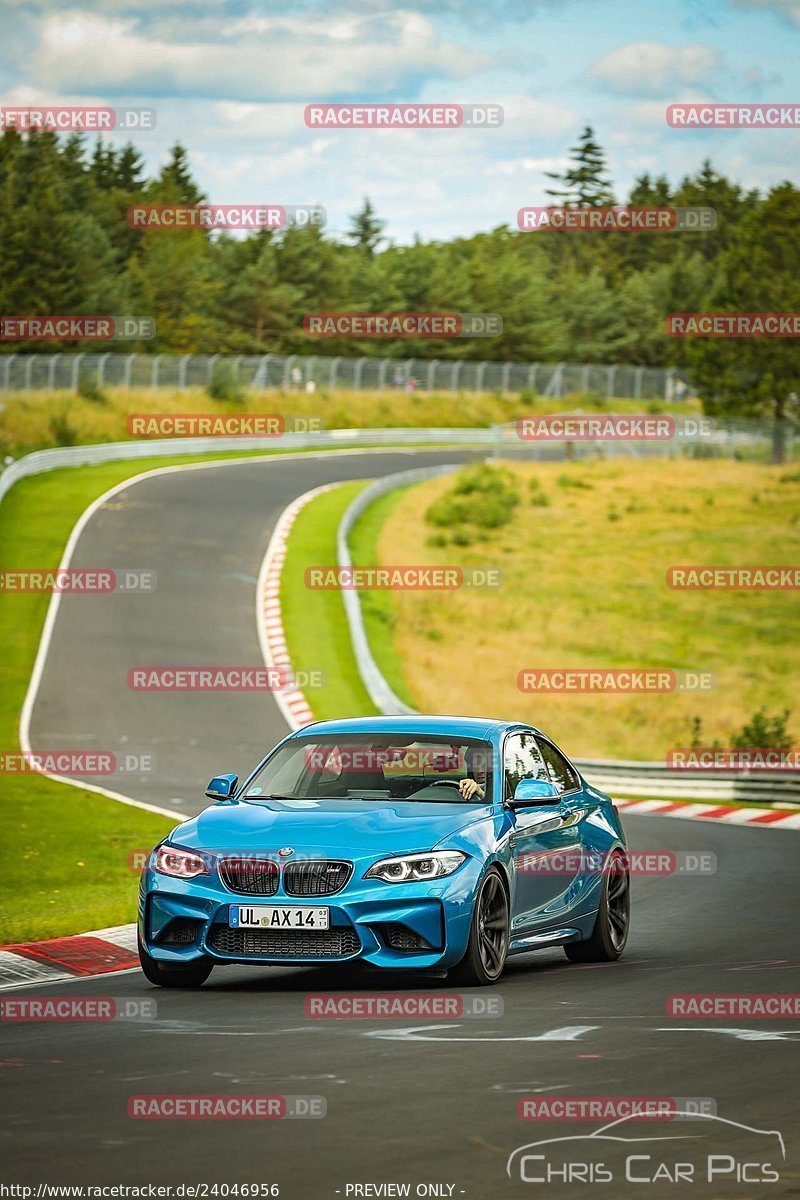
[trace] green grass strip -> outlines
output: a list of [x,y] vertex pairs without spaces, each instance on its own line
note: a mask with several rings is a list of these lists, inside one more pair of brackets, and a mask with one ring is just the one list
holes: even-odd
[[[386,589],[360,592],[362,610],[369,646],[382,674],[398,697],[411,707],[416,707],[405,678],[402,660],[395,647],[394,632],[397,616],[393,593]],[[349,544],[354,564],[367,567],[386,565],[379,561],[378,545],[385,523],[408,489],[404,488],[391,491],[377,498],[358,518],[350,535]]]
[[322,671],[325,683],[321,689],[308,689],[305,693],[315,717],[321,719],[375,714],[376,710],[361,680],[353,652],[341,591],[337,589],[309,590],[305,583],[305,571],[308,566],[335,566],[337,529],[345,510],[366,485],[363,480],[338,486],[309,502],[298,515],[292,527],[281,579],[280,596],[285,635],[293,669],[299,671]]

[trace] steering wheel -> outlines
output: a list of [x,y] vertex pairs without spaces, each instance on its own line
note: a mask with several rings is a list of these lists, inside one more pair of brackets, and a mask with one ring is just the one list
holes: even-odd
[[425,786],[429,787],[446,786],[453,787],[460,791],[460,782],[452,779],[441,779],[439,780],[435,780]]

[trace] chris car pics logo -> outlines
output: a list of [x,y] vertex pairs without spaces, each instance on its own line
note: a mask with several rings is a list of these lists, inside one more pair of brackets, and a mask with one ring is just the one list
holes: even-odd
[[[712,1185],[717,1189],[779,1182],[781,1165],[786,1158],[783,1137],[779,1131],[760,1129],[693,1108],[671,1114],[668,1131],[653,1126],[644,1131],[640,1125],[629,1126],[640,1119],[635,1113],[612,1121],[587,1134],[540,1139],[517,1148],[509,1156],[506,1170],[509,1178],[526,1184],[571,1185],[586,1183],[616,1183],[622,1195],[636,1196],[641,1186],[658,1183],[680,1185],[679,1195],[691,1194],[693,1185]],[[680,1127],[672,1123],[679,1117]]]

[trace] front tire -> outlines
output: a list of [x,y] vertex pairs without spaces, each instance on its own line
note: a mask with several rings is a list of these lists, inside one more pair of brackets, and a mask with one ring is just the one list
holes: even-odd
[[572,962],[609,962],[618,960],[623,952],[628,938],[630,919],[630,881],[629,870],[625,856],[618,851],[610,856],[608,869],[604,876],[601,900],[593,932],[589,939],[565,944],[563,948],[568,959]]
[[509,909],[508,898],[502,877],[496,868],[490,868],[483,880],[477,896],[471,924],[468,945],[465,956],[450,975],[459,986],[488,986],[497,982],[502,974],[507,956],[509,932]]
[[199,988],[208,979],[214,964],[210,959],[205,958],[184,964],[166,965],[153,958],[143,946],[140,935],[137,934],[138,951],[142,971],[149,982],[157,986],[169,988]]

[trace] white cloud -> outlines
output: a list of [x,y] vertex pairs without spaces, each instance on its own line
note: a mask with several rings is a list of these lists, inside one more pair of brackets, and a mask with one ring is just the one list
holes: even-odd
[[541,145],[543,141],[555,140],[560,141],[575,134],[581,123],[579,114],[565,106],[519,94],[499,98],[498,103],[502,104],[504,111],[503,132],[509,138],[528,137],[532,145]]
[[555,172],[562,173],[569,164],[569,159],[565,156],[553,156],[537,158],[523,156],[516,159],[501,160],[492,167],[493,174],[500,176],[513,178],[521,175],[542,174],[546,172]]
[[639,42],[624,45],[597,60],[590,69],[590,77],[616,93],[637,96],[675,95],[677,90],[686,86],[702,85],[717,71],[719,64],[717,54],[711,47],[698,43],[682,47],[655,42]]
[[419,79],[421,75],[452,79],[462,78],[490,63],[488,56],[440,39],[432,23],[418,14],[404,11],[348,19],[325,16],[249,18],[234,24],[223,20],[218,23],[218,37],[211,37],[208,21],[202,24],[203,39],[163,40],[142,30],[135,20],[73,9],[42,18],[40,40],[33,62],[36,76],[64,89],[78,88],[90,80],[96,92],[110,95],[135,88],[142,97],[171,94],[259,100],[296,98],[308,102],[330,96],[359,98],[371,92],[377,98]]
[[[644,100],[626,105],[624,112],[626,124],[620,134],[630,134],[631,143],[641,142],[641,132],[636,132],[637,129],[650,128],[657,131],[669,129],[666,118],[668,103],[662,100]],[[706,93],[698,92],[695,88],[681,92],[679,99],[687,104],[702,104],[710,102],[710,98]]]

